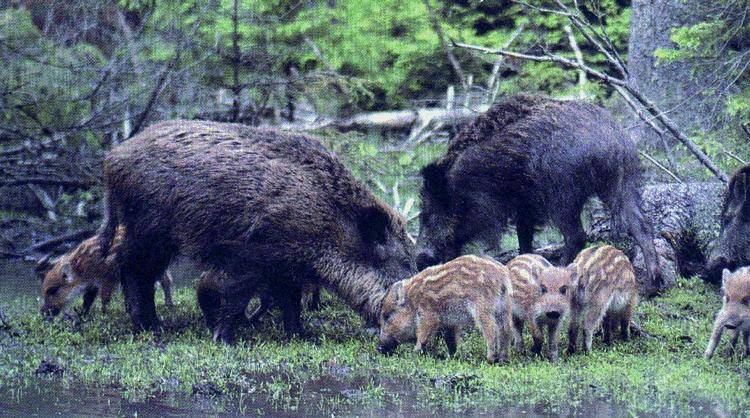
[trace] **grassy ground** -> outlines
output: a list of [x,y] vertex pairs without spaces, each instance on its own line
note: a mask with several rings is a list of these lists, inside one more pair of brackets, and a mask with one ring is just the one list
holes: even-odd
[[411,347],[402,347],[393,357],[384,357],[375,352],[376,337],[366,333],[359,318],[330,296],[325,299],[323,310],[306,315],[307,328],[316,337],[309,341],[286,341],[273,315],[256,330],[244,330],[239,344],[231,347],[212,343],[198,311],[191,288],[177,291],[175,311],[159,306],[166,328],[160,337],[149,334],[132,335],[119,299],[106,317],[97,311],[84,322],[60,319],[51,324],[43,322],[37,312],[37,302],[22,298],[6,309],[13,330],[0,330],[0,388],[22,387],[44,379],[55,379],[66,385],[86,384],[120,389],[127,398],[174,392],[222,398],[242,406],[244,400],[259,399],[280,410],[335,411],[347,405],[370,405],[374,408],[407,405],[415,410],[426,408],[454,411],[469,408],[491,408],[497,405],[541,406],[546,411],[568,411],[604,399],[635,413],[702,414],[706,408],[714,413],[747,414],[750,409],[750,359],[724,356],[723,350],[711,363],[700,358],[708,337],[712,315],[721,302],[715,291],[696,280],[685,280],[665,296],[641,304],[636,320],[651,335],[607,348],[598,340],[591,356],[576,355],[557,364],[515,353],[507,366],[484,365],[482,340],[474,332],[461,343],[457,358],[447,360],[442,342],[426,355],[411,354]]

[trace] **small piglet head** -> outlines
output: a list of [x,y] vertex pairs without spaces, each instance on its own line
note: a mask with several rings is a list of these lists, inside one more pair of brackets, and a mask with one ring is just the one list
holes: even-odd
[[409,303],[406,293],[403,280],[393,284],[387,292],[382,302],[379,323],[380,321],[380,332],[379,343],[377,348],[380,353],[385,354],[391,354],[399,344],[416,340],[416,313],[413,307]]
[[70,301],[76,297],[84,287],[81,280],[75,272],[70,262],[64,256],[54,263],[44,275],[42,283],[42,293],[44,301],[41,312],[45,317],[50,318],[58,315]]
[[718,313],[725,328],[732,330],[742,326],[750,324],[750,268],[746,267],[733,273],[726,269],[722,270],[722,288],[724,296],[722,310]]
[[539,279],[540,296],[535,306],[535,317],[546,322],[552,322],[563,320],[568,314],[570,310],[572,297],[577,287],[577,274],[575,268],[572,266],[567,268],[551,267],[542,270],[538,277]]

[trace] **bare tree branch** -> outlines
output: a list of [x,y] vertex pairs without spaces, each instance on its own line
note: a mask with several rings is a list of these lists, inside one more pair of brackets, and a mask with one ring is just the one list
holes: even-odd
[[676,181],[680,183],[684,183],[683,182],[676,174],[672,172],[659,162],[655,159],[646,153],[640,150],[638,150],[639,154],[645,158],[671,177]]
[[453,53],[452,46],[447,43],[445,39],[445,36],[439,22],[437,15],[431,5],[429,0],[423,0],[424,4],[427,9],[432,26],[438,37],[440,44],[444,51],[452,67],[464,90],[467,90],[467,81],[459,62]]

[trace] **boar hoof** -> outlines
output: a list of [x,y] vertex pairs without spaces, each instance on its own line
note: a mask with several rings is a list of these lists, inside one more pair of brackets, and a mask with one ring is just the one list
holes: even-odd
[[212,338],[214,342],[222,342],[228,344],[233,344],[235,340],[234,333],[229,328],[225,326],[217,325]]

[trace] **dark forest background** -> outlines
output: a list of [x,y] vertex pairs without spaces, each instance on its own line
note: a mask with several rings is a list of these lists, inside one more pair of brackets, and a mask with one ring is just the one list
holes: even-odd
[[[417,228],[419,168],[442,153],[448,138],[490,104],[508,94],[522,92],[591,100],[611,109],[639,145],[648,182],[719,181],[750,158],[746,121],[750,120],[750,1],[643,0],[513,1],[375,0],[339,1],[208,0],[190,1],[150,0],[105,1],[101,0],[6,0],[0,3],[0,256],[34,257],[85,237],[95,231],[101,215],[100,161],[105,152],[155,121],[173,118],[204,119],[308,131],[319,136],[379,195],[405,215],[413,232]],[[621,82],[602,79],[601,73]],[[492,53],[468,46],[489,48]]]

